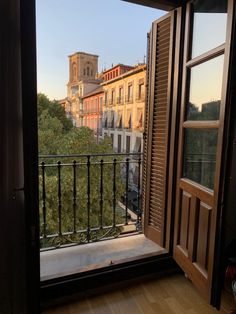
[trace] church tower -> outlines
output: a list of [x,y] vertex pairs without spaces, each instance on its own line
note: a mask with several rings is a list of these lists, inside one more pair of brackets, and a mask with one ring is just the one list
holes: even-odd
[[69,81],[67,85],[67,101],[66,106],[68,114],[71,118],[73,122],[73,124],[79,127],[83,125],[83,96],[91,92],[97,88],[100,84],[101,80],[96,78],[98,70],[98,55],[91,54],[83,52],[77,52],[69,56]]
[[82,52],[78,52],[74,54],[69,56],[69,83],[71,84],[78,83],[78,81],[95,79],[96,74],[98,71],[98,55],[91,54]]

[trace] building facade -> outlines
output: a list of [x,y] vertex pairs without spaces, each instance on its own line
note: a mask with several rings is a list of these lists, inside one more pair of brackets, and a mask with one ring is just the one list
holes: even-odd
[[65,102],[64,100],[64,106],[66,111],[67,117],[71,119],[74,125],[78,127],[83,126],[83,96],[92,92],[99,86],[102,81],[97,78],[98,66],[98,56],[96,55],[83,52],[77,52],[74,54],[69,56],[69,81],[67,85],[67,97]]
[[[125,66],[125,69],[130,69],[121,74],[123,69],[119,72],[116,67],[115,67],[105,72],[105,78],[111,77],[110,73],[118,73],[118,75],[106,80],[102,84],[104,91],[103,114],[103,136],[107,136],[111,137],[114,151],[118,153],[141,153],[143,149],[144,111],[145,107],[145,93],[146,71],[146,65],[142,64],[132,68]],[[131,187],[138,180],[138,167],[130,168]]]
[[92,92],[86,95],[82,98],[83,100],[83,126],[86,126],[94,130],[95,134],[100,135],[102,135],[102,111],[104,92],[102,86],[100,86],[97,88]]
[[[105,80],[102,84],[104,91],[103,114],[103,136],[107,135],[112,138],[113,148],[116,152],[122,153],[142,152],[142,139],[144,115],[145,95],[146,65],[138,65],[132,69],[111,79]],[[108,70],[105,77],[110,77]],[[109,71],[113,72],[113,68]]]

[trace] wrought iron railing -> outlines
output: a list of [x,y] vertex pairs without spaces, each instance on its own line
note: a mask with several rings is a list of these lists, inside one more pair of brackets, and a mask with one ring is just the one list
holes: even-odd
[[[123,154],[101,154],[79,155],[43,155],[39,156],[39,184],[40,206],[40,236],[41,250],[45,250],[69,245],[73,245],[99,241],[133,233],[142,232],[141,189],[141,177],[142,157],[142,153],[128,154]],[[138,180],[134,181],[132,177],[134,173]],[[131,191],[133,197],[130,199]]]

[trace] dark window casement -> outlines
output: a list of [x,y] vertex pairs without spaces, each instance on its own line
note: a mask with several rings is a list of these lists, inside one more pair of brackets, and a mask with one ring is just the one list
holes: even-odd
[[122,141],[122,137],[119,133],[118,136],[118,153],[121,153],[121,147]]
[[126,152],[127,154],[130,153],[130,136],[126,136]]
[[110,135],[112,141],[112,145],[113,147],[114,139],[114,134],[112,132]]
[[116,127],[120,129],[122,128],[122,111],[118,111],[118,113],[116,123]]
[[130,129],[132,126],[131,114],[131,110],[127,110],[126,113],[126,115],[125,128]]

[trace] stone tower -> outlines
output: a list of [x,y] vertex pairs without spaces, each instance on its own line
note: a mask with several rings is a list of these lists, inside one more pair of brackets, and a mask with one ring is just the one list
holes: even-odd
[[98,71],[98,55],[91,54],[82,52],[78,52],[74,54],[69,56],[69,84],[72,84],[77,83],[82,80],[88,80],[95,79],[96,74]]
[[91,54],[83,52],[77,52],[69,56],[69,81],[67,85],[67,100],[65,105],[67,116],[71,118],[74,125],[78,127],[83,126],[83,96],[91,92],[97,88],[100,84],[102,80],[95,78],[98,71],[98,55]]

